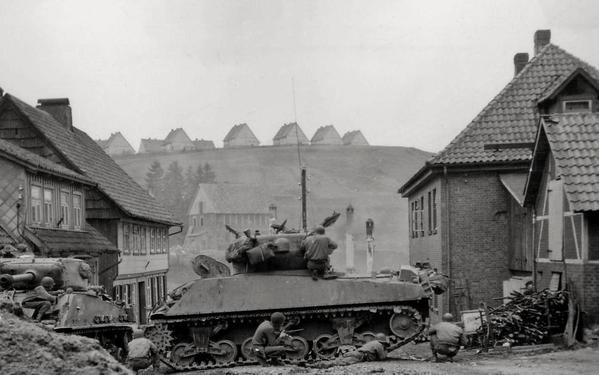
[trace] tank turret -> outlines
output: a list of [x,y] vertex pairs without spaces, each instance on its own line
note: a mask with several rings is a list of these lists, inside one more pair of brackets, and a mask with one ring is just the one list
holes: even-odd
[[39,285],[42,278],[47,276],[53,279],[57,288],[62,289],[70,288],[76,291],[84,291],[88,289],[91,272],[89,265],[80,259],[68,258],[44,258],[24,257],[22,258],[12,258],[0,260],[0,288],[5,289],[30,290]]

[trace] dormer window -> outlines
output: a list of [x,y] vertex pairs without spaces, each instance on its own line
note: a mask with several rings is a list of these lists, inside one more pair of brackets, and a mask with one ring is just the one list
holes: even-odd
[[563,113],[582,112],[591,112],[592,110],[592,101],[590,100],[566,100],[568,101],[563,101]]

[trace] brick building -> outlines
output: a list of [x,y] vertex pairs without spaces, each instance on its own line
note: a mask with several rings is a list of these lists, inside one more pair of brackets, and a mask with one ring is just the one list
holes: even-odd
[[110,155],[127,155],[136,153],[131,145],[126,139],[120,132],[116,132],[111,134],[107,140],[98,140],[96,141],[105,152]]
[[[38,237],[45,235],[45,244],[54,243],[57,248],[69,245],[77,238],[79,248],[85,248],[87,240],[77,237],[80,232],[99,233],[121,252],[98,260],[97,271],[99,280],[110,293],[134,306],[138,322],[145,323],[147,309],[166,296],[166,273],[168,269],[168,231],[171,226],[178,225],[169,213],[129,176],[84,132],[73,126],[70,107],[68,99],[46,99],[38,101],[39,106],[35,108],[6,93],[0,100],[0,138],[49,162],[55,163],[73,174],[83,176],[78,185],[67,182],[57,184],[54,179],[31,177],[26,194],[33,207],[41,207],[43,214],[38,218],[37,208],[28,211],[32,223],[39,223],[39,219],[46,225],[31,225],[32,232]],[[61,209],[70,210],[73,216],[73,231],[67,232],[50,227],[64,224],[69,219],[55,222],[55,215],[62,214],[57,208],[60,203]],[[76,220],[76,209],[80,210],[80,222]],[[66,192],[66,206],[61,200]],[[44,210],[51,210],[53,214],[46,214]],[[73,208],[68,208],[70,202]]]
[[297,123],[293,122],[294,123],[285,124],[280,128],[276,134],[273,139],[273,145],[290,145],[305,144],[309,144],[309,141],[305,134],[301,128]]
[[225,148],[238,147],[250,147],[259,146],[260,142],[247,124],[244,123],[233,126],[227,134],[223,140],[223,145]]
[[341,137],[333,125],[323,126],[319,127],[313,136],[311,140],[311,144],[314,145],[322,144],[323,145],[342,145],[343,143]]
[[227,231],[225,224],[239,231],[247,229],[258,230],[262,233],[268,233],[272,217],[274,217],[276,208],[268,203],[267,199],[264,195],[264,189],[245,185],[220,183],[218,184],[200,184],[188,214],[189,218],[189,225],[185,240],[184,248],[196,250],[224,250],[235,238],[233,234]]
[[[446,148],[432,158],[398,190],[402,196],[408,198],[410,208],[409,227],[410,263],[427,262],[452,278],[450,290],[434,301],[441,313],[445,311],[455,312],[476,307],[481,300],[495,306],[499,302],[493,298],[500,297],[521,285],[532,275],[535,264],[532,248],[533,236],[532,207],[522,207],[524,188],[532,156],[532,150],[540,116],[545,110],[542,101],[555,92],[557,84],[572,74],[575,69],[582,68],[593,77],[598,77],[597,70],[550,42],[550,30],[538,30],[534,36],[534,56],[529,62],[527,53],[517,53],[514,58],[515,76],[507,85]],[[582,87],[571,91],[572,98],[583,95],[586,88]],[[572,108],[580,105],[572,102]]]

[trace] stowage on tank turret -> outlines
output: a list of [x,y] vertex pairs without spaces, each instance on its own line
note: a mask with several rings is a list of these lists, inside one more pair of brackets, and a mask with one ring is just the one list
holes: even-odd
[[155,312],[151,317],[153,324],[145,333],[159,348],[163,361],[178,370],[203,369],[250,363],[255,360],[250,349],[252,336],[257,326],[275,311],[280,311],[287,317],[285,330],[292,335],[286,343],[286,358],[290,361],[301,361],[307,358],[328,359],[336,355],[341,347],[360,345],[382,332],[393,343],[407,343],[420,336],[429,312],[429,296],[419,283],[399,281],[395,275],[390,274],[373,277],[353,277],[337,274],[335,278],[313,281],[306,267],[306,261],[300,248],[302,242],[310,233],[282,233],[273,235],[239,237],[227,250],[227,259],[232,265],[233,275],[199,279],[185,284],[168,307]]
[[54,288],[47,291],[56,297],[56,301],[43,319],[44,323],[49,325],[57,332],[80,335],[98,339],[105,348],[118,359],[123,359],[126,352],[127,344],[131,336],[132,330],[128,315],[124,307],[117,305],[101,292],[100,288],[89,286],[89,280],[92,274],[89,265],[82,260],[73,258],[46,258],[25,257],[0,259],[0,299],[11,304],[18,309],[23,309],[25,314],[31,313],[27,307],[23,308],[22,303],[41,282],[45,278],[51,278],[54,282]]

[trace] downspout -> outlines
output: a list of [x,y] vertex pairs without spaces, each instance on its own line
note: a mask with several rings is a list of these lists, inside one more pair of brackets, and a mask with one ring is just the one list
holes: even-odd
[[446,211],[446,224],[444,233],[446,238],[446,255],[447,275],[450,281],[449,283],[447,303],[447,308],[446,312],[451,312],[452,295],[453,291],[452,284],[452,278],[451,255],[451,237],[450,222],[451,224],[450,215],[450,196],[448,179],[447,166],[443,166],[444,186],[444,190]]
[[537,256],[535,242],[535,238],[536,216],[536,209],[533,205],[532,210],[532,229],[531,242],[532,250],[531,248],[532,258],[532,272],[533,290],[537,291]]

